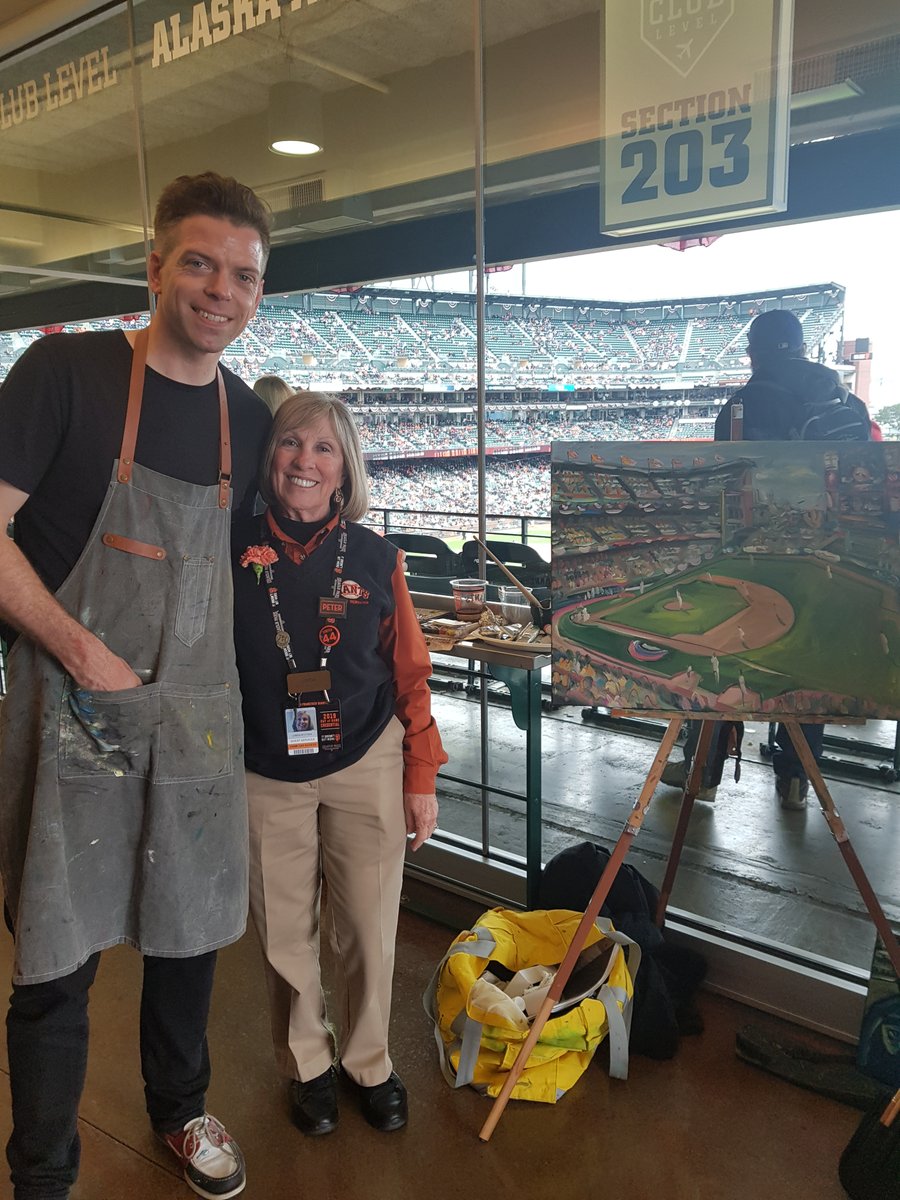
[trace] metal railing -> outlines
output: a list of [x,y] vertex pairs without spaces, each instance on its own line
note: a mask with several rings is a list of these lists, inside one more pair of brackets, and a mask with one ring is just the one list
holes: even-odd
[[[372,507],[364,522],[388,536],[391,532],[425,533],[445,539],[459,537],[470,538],[477,533],[477,517],[470,512],[448,511],[427,511],[396,507],[384,508]],[[485,518],[488,534],[509,537],[542,551],[549,562],[550,538],[550,522],[547,516],[495,513],[488,513]]]

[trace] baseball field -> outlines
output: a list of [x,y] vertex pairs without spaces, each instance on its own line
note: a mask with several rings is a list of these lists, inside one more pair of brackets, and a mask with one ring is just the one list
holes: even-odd
[[845,564],[828,562],[811,556],[723,555],[718,560],[659,584],[562,610],[556,621],[557,647],[595,651],[608,667],[612,659],[624,675],[636,668],[640,653],[652,654],[654,661],[640,663],[641,674],[654,673],[661,681],[697,677],[697,687],[718,694],[738,684],[766,700],[797,690],[824,692],[874,701],[877,705],[897,708],[900,685],[900,615],[894,590]]

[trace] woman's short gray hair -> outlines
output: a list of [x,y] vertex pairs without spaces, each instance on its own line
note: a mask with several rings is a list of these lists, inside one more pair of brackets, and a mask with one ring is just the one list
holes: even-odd
[[261,494],[268,504],[274,504],[275,498],[271,487],[270,478],[275,451],[280,441],[290,430],[306,428],[317,423],[324,417],[330,420],[344,459],[344,480],[341,486],[344,496],[342,510],[348,520],[360,521],[369,510],[370,496],[361,443],[356,425],[345,402],[337,396],[318,392],[302,391],[292,395],[282,402],[275,414],[272,429],[262,460],[259,483]]

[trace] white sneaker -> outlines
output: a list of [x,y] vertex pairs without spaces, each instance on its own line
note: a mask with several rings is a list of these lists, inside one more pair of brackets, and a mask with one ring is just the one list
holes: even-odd
[[193,1191],[207,1200],[226,1200],[237,1195],[244,1189],[246,1181],[244,1160],[240,1149],[221,1124],[208,1113],[185,1124],[182,1131],[157,1134],[178,1158],[182,1165],[184,1178]]
[[808,781],[795,777],[776,776],[776,791],[783,809],[799,811],[806,808],[809,786]]

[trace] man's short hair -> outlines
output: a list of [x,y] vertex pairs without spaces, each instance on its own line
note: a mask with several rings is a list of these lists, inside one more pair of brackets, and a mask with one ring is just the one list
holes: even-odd
[[236,226],[251,227],[259,234],[263,249],[264,263],[268,259],[272,218],[270,209],[250,188],[231,177],[225,177],[211,171],[194,176],[181,175],[164,188],[159,197],[154,218],[154,234],[156,249],[160,251],[171,233],[180,222],[188,217],[200,215],[226,219]]
[[749,350],[754,354],[778,352],[791,356],[801,355],[804,347],[804,337],[801,323],[794,313],[787,309],[773,309],[757,316],[750,325],[747,336]]

